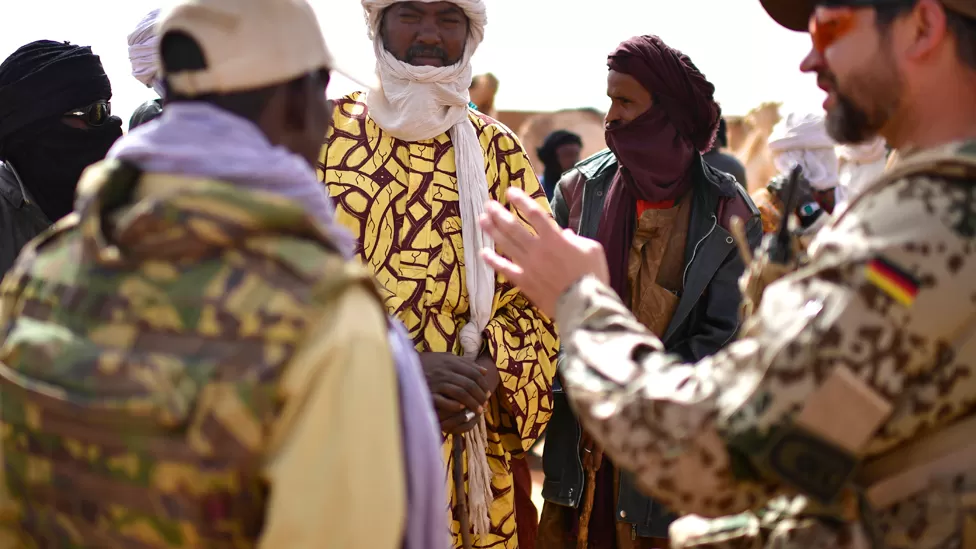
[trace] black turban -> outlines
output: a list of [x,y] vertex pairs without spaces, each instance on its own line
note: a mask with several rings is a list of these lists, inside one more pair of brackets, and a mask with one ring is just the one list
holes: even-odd
[[0,66],[0,160],[4,160],[4,153],[10,144],[31,136],[37,123],[60,117],[68,111],[86,106],[98,100],[109,100],[111,96],[111,85],[98,56],[92,53],[91,48],[47,40],[41,40],[23,46],[7,58]]
[[543,145],[536,150],[538,156],[544,167],[544,176],[543,180],[545,193],[551,199],[553,195],[555,187],[562,175],[563,171],[557,156],[557,150],[560,146],[568,144],[575,144],[582,147],[582,141],[579,135],[569,131],[563,130],[556,130],[548,135],[544,141]]

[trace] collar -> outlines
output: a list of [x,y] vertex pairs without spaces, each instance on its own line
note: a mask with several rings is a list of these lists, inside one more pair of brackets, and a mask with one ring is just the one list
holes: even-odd
[[[119,249],[108,241],[115,241],[123,248],[137,253],[141,251],[156,257],[185,253],[188,248],[205,249],[228,248],[253,237],[275,235],[287,235],[321,242],[330,248],[334,248],[332,241],[307,214],[301,205],[272,193],[245,190],[233,184],[212,180],[178,175],[143,172],[133,164],[114,160],[106,160],[89,167],[78,184],[78,207],[80,225],[87,247],[104,260],[119,257]],[[112,219],[111,240],[105,232],[104,219]]]

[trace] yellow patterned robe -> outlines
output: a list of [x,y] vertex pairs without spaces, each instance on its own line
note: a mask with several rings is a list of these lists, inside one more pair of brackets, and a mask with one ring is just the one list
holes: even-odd
[[[427,141],[405,142],[385,134],[367,115],[362,95],[357,93],[337,101],[319,173],[336,205],[337,219],[357,236],[362,260],[372,268],[385,293],[388,310],[404,323],[419,351],[462,353],[458,334],[469,317],[454,151],[447,133]],[[558,343],[553,324],[508,283],[498,279],[491,320],[485,332],[486,347],[498,365],[501,381],[489,403],[487,415],[489,464],[494,474],[490,534],[484,539],[475,539],[475,547],[516,549],[517,545],[510,460],[525,453],[542,433],[551,415],[551,382],[554,374]],[[471,110],[468,117],[474,124],[485,153],[489,196],[505,204],[505,190],[511,186],[520,187],[547,207],[545,195],[516,136],[502,124]],[[451,436],[446,436],[443,456],[451,469]],[[458,521],[452,523],[455,547],[461,547]],[[456,502],[451,488],[451,507]]]

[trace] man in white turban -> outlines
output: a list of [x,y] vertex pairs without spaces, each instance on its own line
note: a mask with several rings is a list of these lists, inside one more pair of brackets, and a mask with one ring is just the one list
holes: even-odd
[[[378,91],[352,94],[336,101],[333,127],[327,136],[319,172],[336,204],[337,219],[358,237],[358,250],[364,262],[374,270],[390,313],[403,322],[418,348],[445,438],[444,453],[448,474],[457,466],[466,472],[468,516],[462,518],[452,484],[450,492],[455,547],[461,547],[461,518],[470,523],[475,547],[514,548],[519,546],[518,523],[538,521],[534,513],[516,513],[513,469],[543,431],[551,412],[551,390],[558,344],[554,326],[507,281],[497,277],[478,255],[481,248],[493,246],[477,222],[488,199],[504,202],[507,188],[521,188],[547,209],[547,201],[519,140],[507,127],[471,108],[468,91],[472,78],[470,59],[482,40],[487,19],[483,0],[425,1],[362,0],[377,61]],[[465,459],[455,464],[451,451],[456,436],[463,441]]]
[[837,155],[835,151],[836,143],[827,133],[823,115],[791,113],[775,127],[768,140],[768,148],[773,157],[773,162],[779,174],[765,187],[753,192],[752,197],[761,213],[765,233],[776,231],[785,215],[785,182],[794,165],[799,165],[802,170],[796,213],[805,229],[814,230],[823,224],[817,222],[826,214],[830,214],[834,209],[836,188],[840,180]]
[[162,98],[164,94],[164,88],[159,68],[158,40],[156,30],[156,24],[160,13],[160,9],[154,9],[145,16],[128,36],[128,50],[132,73],[133,77],[145,86],[153,89],[160,98],[148,101],[139,106],[134,112],[129,121],[129,130],[158,117],[162,112]]

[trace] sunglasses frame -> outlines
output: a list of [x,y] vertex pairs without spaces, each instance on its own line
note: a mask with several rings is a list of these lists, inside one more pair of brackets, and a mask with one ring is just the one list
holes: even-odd
[[[111,116],[111,101],[107,100],[98,100],[83,107],[69,111],[62,115],[66,117],[77,118],[84,120],[89,126],[98,127],[103,125],[108,121]],[[99,107],[104,107],[105,116],[101,121],[97,123],[93,121],[93,112]]]

